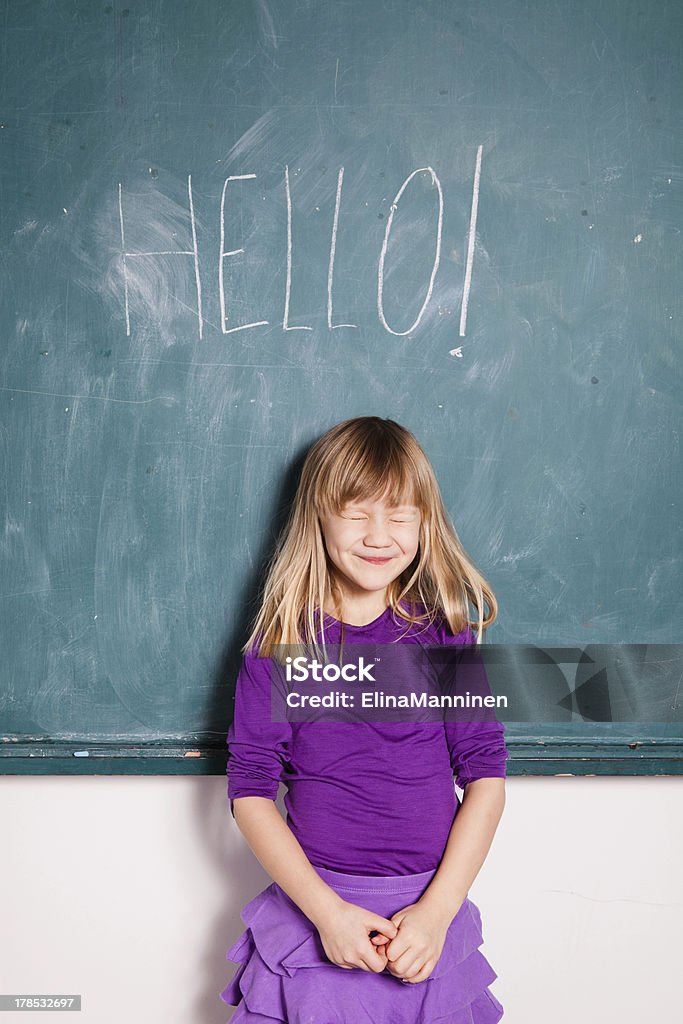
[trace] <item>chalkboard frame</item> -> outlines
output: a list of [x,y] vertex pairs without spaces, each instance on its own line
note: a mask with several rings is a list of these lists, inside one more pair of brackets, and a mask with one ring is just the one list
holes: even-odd
[[[138,666],[117,671],[116,627],[130,650],[154,657],[159,636],[191,637],[207,611],[201,592],[176,570],[175,547],[187,520],[172,513],[173,484],[188,481],[212,414],[218,452],[242,450],[239,472],[206,472],[206,508],[254,533],[235,534],[235,581],[253,567],[243,537],[264,537],[268,495],[238,510],[244,484],[282,469],[272,452],[307,444],[330,417],[373,411],[413,425],[433,458],[467,547],[495,583],[504,608],[523,588],[529,603],[524,622],[576,634],[638,635],[663,642],[678,628],[671,542],[678,525],[666,462],[675,375],[679,254],[676,110],[680,79],[680,15],[612,2],[598,16],[577,4],[534,12],[534,32],[504,4],[437,18],[422,5],[404,4],[388,32],[380,11],[345,8],[341,25],[323,8],[295,13],[324,42],[311,65],[293,11],[286,34],[259,18],[258,5],[237,4],[185,32],[186,9],[170,4],[161,27],[144,12],[57,2],[51,19],[36,17],[37,3],[15,8],[5,26],[22,45],[10,49],[2,136],[16,156],[7,165],[12,260],[6,299],[8,343],[2,385],[12,429],[31,444],[11,474],[12,571],[7,618],[16,657],[6,668],[12,716],[20,709],[17,681],[34,680],[48,706],[20,719],[27,731],[0,735],[0,775],[224,775],[227,767],[223,681],[212,691],[215,728],[201,733],[164,726],[150,738],[103,732],[104,711],[92,729],[67,719],[59,688],[73,676],[85,689],[94,664],[98,687],[138,678]],[[599,725],[583,734],[509,737],[508,776],[683,775],[683,737],[662,737],[641,724],[626,738],[601,733]],[[429,189],[412,193],[413,225],[432,224],[441,239],[443,181],[444,257],[438,279],[431,263],[396,262],[394,290],[415,311],[436,282],[423,335],[385,316],[378,292],[397,200],[421,172]],[[246,251],[245,262],[275,241],[278,275],[271,309],[222,286],[223,259]],[[491,556],[479,511],[495,493],[509,523],[536,525],[539,547],[514,530],[500,530],[506,545]],[[273,370],[300,375],[300,410],[284,434],[273,409]],[[391,342],[374,390],[358,398],[347,370],[364,369],[375,337]],[[270,365],[286,337],[308,339],[324,357],[307,377],[293,358]],[[130,609],[108,597],[134,557],[146,567]],[[197,545],[196,582],[225,535],[214,517]],[[135,277],[134,268],[159,255],[184,268],[176,297],[165,262]],[[494,477],[494,453],[523,453],[517,475]],[[54,661],[45,666],[36,638],[21,631],[35,611]],[[160,222],[153,242],[135,234],[136,213]],[[131,435],[139,446],[121,470],[116,442]],[[420,373],[428,384],[429,408],[407,386]],[[243,602],[222,585],[217,591],[234,618]],[[336,388],[344,400],[321,413],[317,397]],[[170,446],[184,421],[187,428],[188,458]],[[547,548],[539,525],[558,522],[563,530]],[[463,431],[471,393],[481,429]],[[144,660],[139,679],[156,685],[160,668]],[[248,298],[260,300],[261,278],[247,274]],[[251,352],[245,329],[268,325]],[[129,494],[139,500],[129,524],[121,510]],[[198,282],[218,252],[221,272]],[[509,386],[501,402],[493,385],[502,372]],[[370,284],[364,300],[355,294],[360,277]],[[91,550],[98,499],[104,509]],[[158,614],[147,637],[146,607]],[[561,30],[577,23],[570,48]],[[622,413],[613,396],[633,396]],[[143,298],[158,286],[159,306]],[[641,139],[623,155],[616,144]],[[452,459],[456,435],[464,454]],[[276,45],[278,74],[269,74]],[[368,231],[368,248],[353,246]],[[462,414],[447,404],[456,393]],[[164,584],[173,598],[160,606]]]

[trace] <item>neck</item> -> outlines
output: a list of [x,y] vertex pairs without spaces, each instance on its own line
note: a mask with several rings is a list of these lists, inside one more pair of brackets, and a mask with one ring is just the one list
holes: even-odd
[[331,600],[326,601],[323,610],[333,617],[339,619],[347,624],[360,626],[365,625],[375,620],[385,611],[389,604],[386,594],[371,593],[366,595],[362,598],[354,596],[343,595],[336,604]]

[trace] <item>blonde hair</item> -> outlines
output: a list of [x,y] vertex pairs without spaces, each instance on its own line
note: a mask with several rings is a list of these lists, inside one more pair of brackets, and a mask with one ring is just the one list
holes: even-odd
[[[368,416],[351,418],[330,428],[308,451],[288,519],[269,561],[260,608],[242,653],[258,647],[259,656],[274,656],[274,646],[315,644],[319,628],[324,646],[323,607],[327,595],[334,598],[338,610],[340,596],[321,530],[320,517],[340,512],[347,502],[382,497],[393,506],[406,501],[421,509],[419,545],[415,559],[388,587],[387,596],[394,614],[408,623],[425,623],[426,627],[443,614],[454,636],[470,625],[480,644],[484,630],[497,618],[497,603],[492,589],[467,556],[443,502],[440,489],[429,459],[412,433],[391,419]],[[419,601],[427,611],[419,615],[415,604]],[[469,619],[470,601],[474,607],[475,619]]]

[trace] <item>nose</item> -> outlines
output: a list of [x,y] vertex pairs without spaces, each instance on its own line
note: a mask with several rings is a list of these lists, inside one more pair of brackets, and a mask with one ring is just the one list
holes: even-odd
[[392,546],[392,541],[387,526],[380,521],[370,521],[364,536],[364,544],[369,547],[386,548]]

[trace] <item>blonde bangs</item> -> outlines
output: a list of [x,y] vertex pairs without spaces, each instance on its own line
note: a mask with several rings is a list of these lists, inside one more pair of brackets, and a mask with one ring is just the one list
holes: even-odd
[[397,450],[395,445],[381,444],[366,450],[359,444],[353,444],[347,452],[344,446],[336,452],[331,464],[317,479],[313,499],[317,513],[322,517],[340,512],[347,503],[363,501],[384,500],[390,508],[402,505],[416,505],[424,514],[428,506],[425,495],[419,494],[415,479],[414,468],[403,452]]

